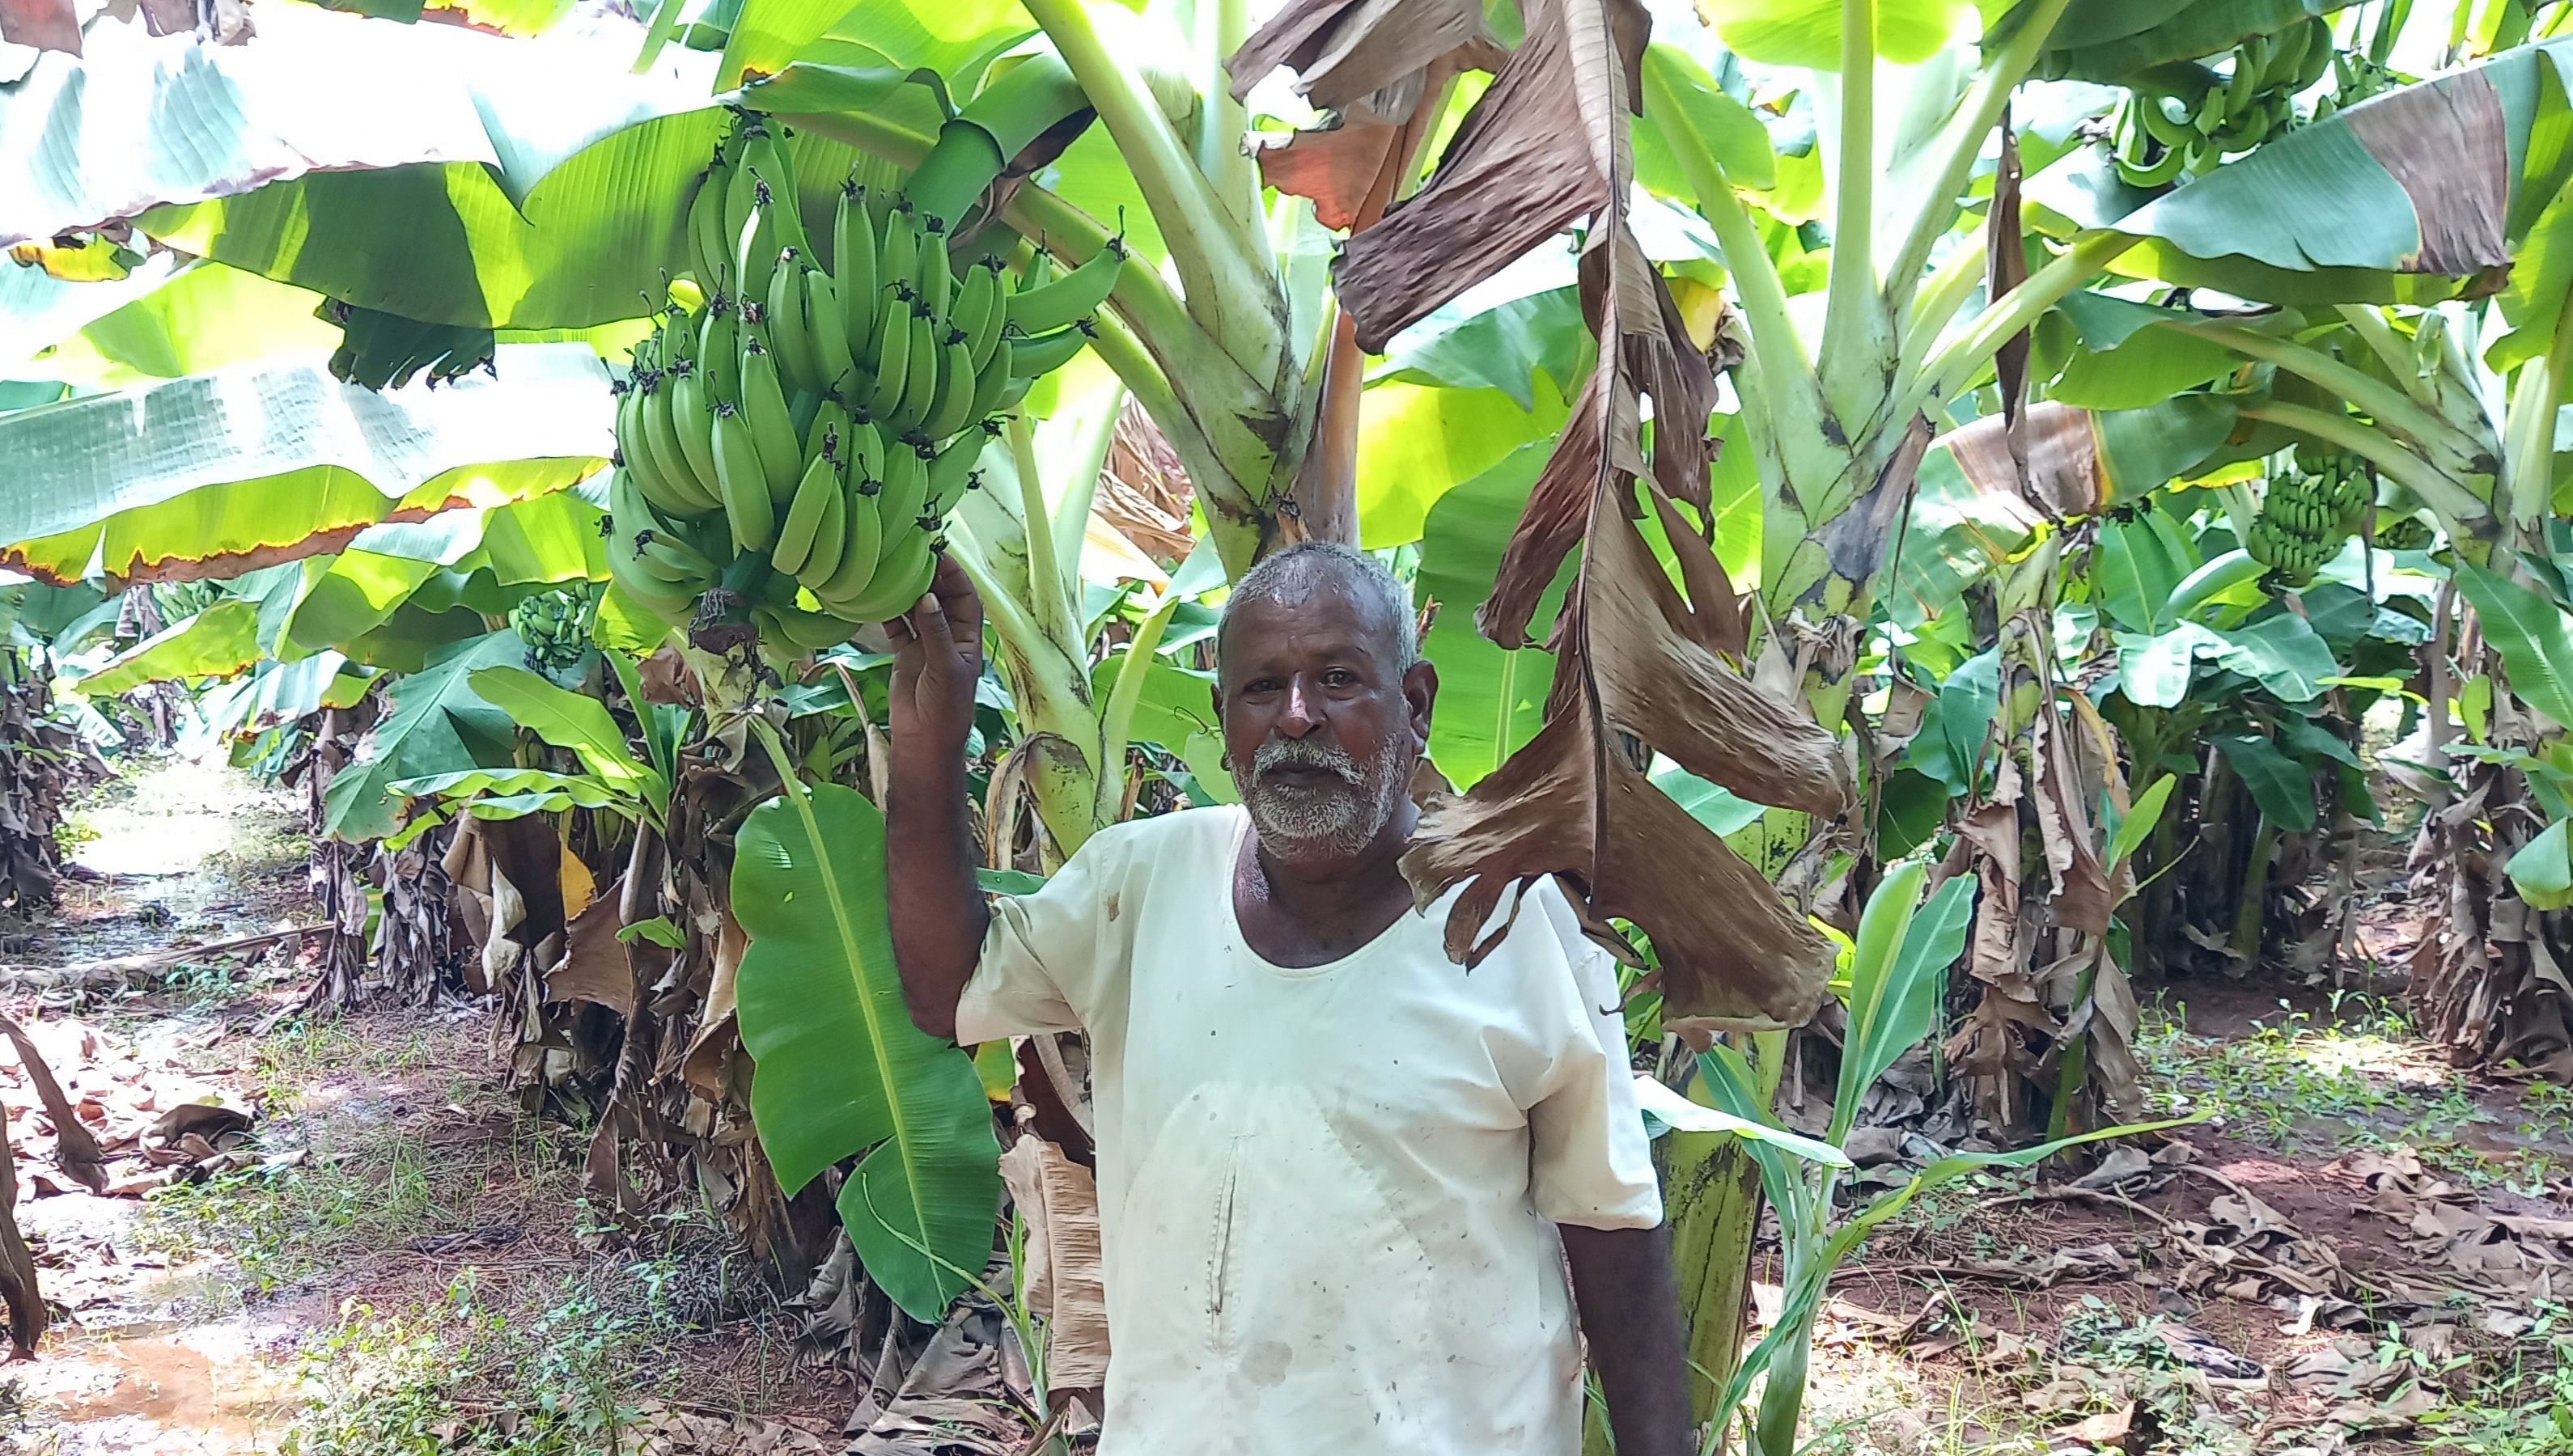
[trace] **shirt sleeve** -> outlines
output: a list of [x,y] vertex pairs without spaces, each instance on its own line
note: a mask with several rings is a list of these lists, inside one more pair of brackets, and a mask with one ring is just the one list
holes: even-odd
[[1635,1096],[1617,989],[1608,956],[1584,942],[1570,952],[1571,987],[1562,1003],[1552,1059],[1533,1103],[1526,1110],[1530,1139],[1530,1193],[1535,1210],[1554,1223],[1605,1229],[1654,1227],[1662,1221],[1663,1210],[1648,1137]]
[[1108,861],[1118,860],[1118,835],[1095,836],[1033,895],[997,897],[975,972],[961,996],[956,1013],[957,1043],[969,1046],[1013,1036],[1084,1030],[1093,1005],[1102,957],[1102,880],[1118,878]]

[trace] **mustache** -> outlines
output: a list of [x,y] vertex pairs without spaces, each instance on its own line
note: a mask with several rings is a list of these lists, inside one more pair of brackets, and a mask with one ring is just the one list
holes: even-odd
[[1261,745],[1254,756],[1253,773],[1255,779],[1281,766],[1316,768],[1330,773],[1351,784],[1358,783],[1363,776],[1353,756],[1339,746],[1308,739],[1273,739]]

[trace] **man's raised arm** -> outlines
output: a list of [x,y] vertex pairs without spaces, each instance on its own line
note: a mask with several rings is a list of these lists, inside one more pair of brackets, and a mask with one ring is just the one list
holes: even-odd
[[958,1001],[976,968],[990,914],[976,882],[965,773],[965,751],[983,659],[983,605],[963,570],[942,554],[931,589],[907,616],[885,624],[896,647],[890,694],[890,772],[887,779],[888,865],[891,938],[906,1001],[915,1024],[934,1037],[954,1038]]

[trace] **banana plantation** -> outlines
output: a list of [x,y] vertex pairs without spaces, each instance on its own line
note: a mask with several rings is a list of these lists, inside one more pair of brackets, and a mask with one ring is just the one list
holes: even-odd
[[[1606,1356],[1676,1314],[1685,1427],[1649,1453],[2565,1453],[2573,1438],[2573,3],[2541,0],[0,0],[0,1278],[16,1360],[0,1368],[0,1450],[42,1452],[1147,1454],[1119,1440],[1131,1288],[1162,1286],[1117,1239],[1153,1217],[1119,1111],[1148,1052],[1061,1030],[961,1046],[922,1029],[912,941],[896,966],[904,732],[929,596],[976,666],[962,776],[972,873],[999,926],[1160,817],[1262,814],[1218,651],[1235,582],[1306,542],[1356,549],[1404,590],[1433,686],[1398,873],[1457,985],[1499,975],[1540,891],[1607,971],[1611,1105],[1659,1187],[1666,1278],[1595,1298],[1570,1229],[1584,1456],[1638,1447],[1645,1400]],[[1388,1342],[1484,1338],[1436,1298],[1376,1313]],[[1276,1382],[1252,1343],[1224,1398]]]

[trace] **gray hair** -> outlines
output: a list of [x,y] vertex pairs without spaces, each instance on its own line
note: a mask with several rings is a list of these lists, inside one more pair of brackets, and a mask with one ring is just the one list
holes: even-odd
[[1394,672],[1403,673],[1420,660],[1416,626],[1407,590],[1380,559],[1355,547],[1337,541],[1309,540],[1290,545],[1261,560],[1236,583],[1223,608],[1216,635],[1220,660],[1225,632],[1236,609],[1249,602],[1282,600],[1290,594],[1289,589],[1326,573],[1335,574],[1348,588],[1361,607],[1383,618],[1383,629],[1391,635],[1394,648]]

